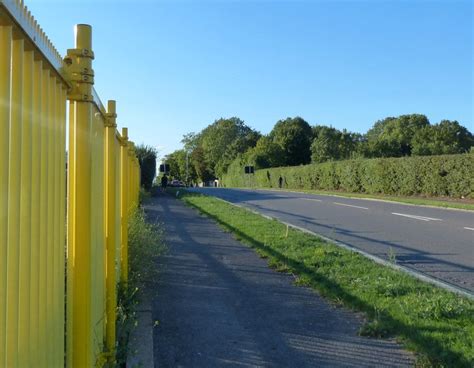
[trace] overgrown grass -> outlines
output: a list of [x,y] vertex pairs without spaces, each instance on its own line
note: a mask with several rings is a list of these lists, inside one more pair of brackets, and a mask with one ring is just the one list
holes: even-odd
[[142,187],[140,187],[139,192],[139,202],[141,203],[145,200],[151,197],[151,192],[147,191]]
[[297,284],[310,286],[332,301],[366,313],[368,321],[360,331],[362,335],[379,337],[396,336],[409,349],[417,352],[417,367],[472,367],[474,363],[474,302],[470,300],[418,280],[406,274],[377,264],[354,252],[348,251],[326,242],[317,237],[292,229],[287,232],[287,226],[275,220],[269,220],[244,209],[233,206],[218,199],[198,194],[180,191],[180,198],[214,219],[227,229],[232,231],[238,239],[255,249],[262,257],[267,258],[270,266],[280,271],[294,274],[297,278]]
[[158,275],[159,271],[156,266],[156,258],[166,250],[163,240],[162,228],[157,224],[153,224],[148,222],[142,209],[138,208],[131,212],[129,216],[128,235],[129,247],[128,245],[129,257],[129,275],[127,284],[120,283],[118,289],[117,333],[118,347],[116,356],[117,366],[124,367],[127,359],[129,335],[131,331],[136,325],[136,307],[139,301],[141,291],[147,284],[155,281]]
[[[281,189],[290,192],[297,192],[322,195],[332,195],[351,198],[372,199],[417,205],[431,206],[436,207],[460,209],[474,211],[474,202],[471,200],[460,200],[437,198],[408,197],[384,195],[381,194],[377,195],[372,194],[356,193],[337,191],[327,191],[313,190],[297,189],[299,190],[291,189]],[[278,189],[258,188],[256,189],[273,190],[280,190]]]

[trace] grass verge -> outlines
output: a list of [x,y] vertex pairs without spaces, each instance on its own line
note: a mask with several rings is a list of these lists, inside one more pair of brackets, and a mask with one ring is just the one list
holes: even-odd
[[120,283],[118,287],[117,334],[118,347],[116,356],[117,366],[121,367],[125,367],[128,353],[128,345],[130,332],[136,325],[136,306],[138,305],[141,291],[147,284],[155,281],[159,271],[156,266],[156,258],[163,253],[166,248],[163,241],[162,230],[158,224],[149,223],[146,218],[143,209],[137,207],[129,216],[128,234],[129,266],[129,276],[127,285]]
[[[470,200],[441,199],[417,197],[408,197],[392,196],[380,194],[378,195],[359,193],[332,191],[324,191],[300,189],[297,190],[293,189],[281,189],[259,188],[254,188],[256,189],[280,191],[295,192],[322,195],[337,196],[350,198],[371,199],[387,201],[401,203],[436,207],[457,209],[474,211],[474,203]],[[241,188],[245,190],[249,188]]]
[[360,331],[362,335],[378,337],[396,336],[408,349],[417,352],[417,367],[472,367],[474,362],[474,302],[470,300],[418,280],[408,275],[377,264],[354,252],[348,251],[326,242],[317,237],[292,229],[287,230],[287,226],[275,220],[269,220],[244,209],[233,206],[221,200],[195,193],[180,191],[179,197],[234,233],[237,238],[253,248],[263,257],[268,259],[269,265],[279,271],[293,273],[297,278],[297,284],[311,287],[332,301],[366,313],[368,321]]

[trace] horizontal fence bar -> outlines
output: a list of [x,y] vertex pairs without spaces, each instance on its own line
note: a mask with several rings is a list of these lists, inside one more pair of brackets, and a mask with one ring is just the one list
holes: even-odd
[[33,42],[37,51],[39,51],[42,55],[56,70],[60,70],[62,67],[62,59],[59,53],[37,22],[25,6],[23,6],[23,1],[15,0],[0,0],[0,5],[17,24],[22,31],[26,34],[30,42]]

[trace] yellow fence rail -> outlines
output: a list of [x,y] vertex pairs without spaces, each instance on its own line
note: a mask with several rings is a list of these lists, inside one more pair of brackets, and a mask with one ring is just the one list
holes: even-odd
[[[75,45],[63,60],[20,0],[0,0],[0,367],[91,367],[114,361],[116,346],[115,326],[117,301],[116,290],[118,281],[127,282],[128,268],[127,228],[129,211],[138,203],[139,181],[139,164],[125,127],[120,135],[116,128],[116,101],[109,101],[106,110],[93,88],[94,80],[91,26],[76,25]],[[66,155],[66,133],[69,129],[69,142]]]

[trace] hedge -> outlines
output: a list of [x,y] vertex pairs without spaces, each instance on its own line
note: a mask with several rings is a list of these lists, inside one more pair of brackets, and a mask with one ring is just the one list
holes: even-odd
[[227,174],[222,177],[222,184],[227,187],[242,187],[251,186],[265,188],[277,188],[279,184],[279,176],[283,178],[283,187],[290,189],[308,189],[353,192],[361,193],[409,196],[414,195],[437,197],[474,198],[474,156],[471,152],[466,154],[431,156],[417,156],[398,158],[357,159],[353,160],[337,161],[293,167],[281,167],[257,170],[254,176],[250,177],[246,176],[240,162],[236,161],[230,166]]

